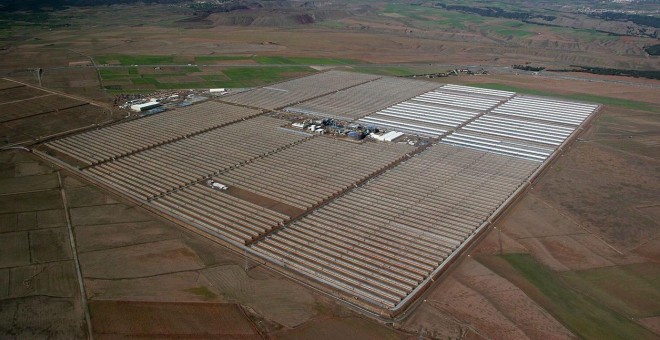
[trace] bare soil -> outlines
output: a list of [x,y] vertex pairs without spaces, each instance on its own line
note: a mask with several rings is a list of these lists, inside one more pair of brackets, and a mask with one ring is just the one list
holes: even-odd
[[65,228],[61,197],[56,175],[53,169],[45,163],[37,160],[29,153],[16,151],[1,151],[0,156],[0,182],[3,189],[0,197],[0,338],[86,338],[86,332],[81,301],[67,232]]
[[[120,118],[119,114],[105,108],[87,103],[78,99],[58,94],[48,93],[35,87],[21,86],[23,87],[0,89],[0,96],[7,91],[12,92],[20,90],[20,96],[25,97],[33,94],[32,98],[10,101],[0,105],[0,145],[29,142],[36,141],[72,130],[87,127],[91,127],[97,124],[105,123]],[[5,95],[11,97],[12,93]]]
[[[416,326],[441,334],[444,329],[437,327],[447,323],[447,319],[453,321],[454,327],[461,333],[471,333],[479,337],[494,338],[528,338],[533,339],[540,338],[563,339],[571,337],[571,333],[551,316],[528,297],[518,288],[474,260],[468,259],[449,276],[442,280],[439,286],[425,297],[420,310],[414,312],[410,319],[405,322],[403,326],[413,331]],[[426,310],[434,310],[438,316],[427,320],[423,319]]]
[[120,337],[140,337],[144,336],[157,337],[181,337],[192,338],[197,337],[235,339],[257,339],[262,338],[239,306],[231,304],[205,303],[173,303],[151,302],[109,301],[95,301],[90,305],[94,313],[93,325],[96,338],[105,339]]
[[[585,94],[617,98],[650,103],[660,106],[660,99],[657,95],[657,81],[645,79],[611,76],[600,76],[588,74],[578,74],[573,78],[563,79],[556,77],[556,73],[547,73],[547,75],[536,76],[507,74],[500,74],[443,78],[437,78],[441,82],[469,84],[490,83],[496,83],[520,88],[537,90],[560,94]],[[561,73],[564,78],[568,76]]]
[[295,218],[299,216],[305,212],[305,211],[301,209],[255,193],[236,187],[231,187],[227,189],[227,193],[238,198],[269,209],[288,215],[291,218]]

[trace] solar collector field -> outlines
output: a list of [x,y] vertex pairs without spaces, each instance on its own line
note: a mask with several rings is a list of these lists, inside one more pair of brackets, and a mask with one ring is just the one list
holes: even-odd
[[[368,143],[364,144],[357,144],[324,137],[316,137],[245,164],[240,164],[213,177],[216,182],[257,196],[254,202],[260,202],[259,196],[267,198],[270,204],[276,202],[299,209],[303,211],[330,198],[400,158],[414,148],[406,145]],[[213,190],[199,183],[156,198],[151,202],[173,214],[213,230],[238,243],[243,244],[289,220],[289,216],[277,212],[243,198],[233,197],[223,191]],[[205,202],[205,194],[211,195],[212,202]],[[240,216],[247,216],[243,221]]]
[[[289,106],[289,111],[339,118],[358,118],[357,123],[439,139],[428,146],[411,146],[405,143],[354,142],[282,128],[291,121],[267,117],[260,110],[225,104],[197,104],[190,107],[196,113],[206,106],[222,105],[225,116],[207,110],[202,114],[158,114],[150,121],[142,119],[113,126],[112,133],[103,134],[93,131],[50,142],[46,145],[88,164],[80,173],[228,242],[306,280],[319,288],[379,313],[401,311],[446,265],[509,200],[527,185],[530,177],[597,110],[597,105],[517,95],[511,92],[450,85],[439,87],[436,83],[335,72],[327,72],[223,98],[248,106],[266,109]],[[204,180],[210,179],[227,186],[227,190],[212,189]],[[145,130],[143,139],[135,137]]]
[[338,119],[351,121],[363,117],[376,111],[395,104],[425,92],[435,89],[439,86],[434,83],[399,78],[387,77],[378,79],[315,99],[284,109],[290,112],[306,114],[319,117],[330,117]]
[[112,161],[89,167],[83,171],[97,176],[101,180],[109,183],[137,196],[149,199],[216,174],[222,171],[274,152],[310,137],[311,136],[279,128],[288,121],[267,117],[257,117],[251,119],[199,134],[195,136],[155,147]]
[[183,138],[192,134],[211,129],[260,114],[262,111],[210,101],[195,105],[168,111],[155,115],[147,116],[124,123],[86,132],[50,142],[45,145],[74,158],[88,165],[110,160],[124,155]]
[[467,122],[482,113],[493,108],[501,103],[501,99],[496,99],[480,95],[446,92],[441,89],[427,92],[358,120],[360,124],[376,126],[381,129],[389,129],[427,137],[438,137],[447,133]]
[[501,99],[509,99],[516,95],[515,92],[496,90],[480,88],[475,87],[458,85],[451,84],[447,84],[442,87],[443,90],[449,91],[453,91],[464,94],[468,94],[481,95],[488,96]]
[[255,245],[254,249],[276,258],[295,270],[329,284],[345,293],[385,308],[393,308],[409,294],[489,217],[524,181],[539,166],[535,162],[464,148],[436,144],[428,150],[361,187],[337,199]]
[[540,98],[519,96],[513,98],[443,139],[442,143],[464,146],[538,161],[542,161],[549,157],[575,130],[582,123],[597,109],[597,105],[571,102]]
[[222,191],[212,189],[201,184],[195,184],[154,200],[152,204],[170,214],[201,227],[219,234],[237,244],[243,244],[268,231],[288,221],[290,217],[284,214],[232,196]]
[[251,163],[219,174],[214,179],[224,184],[238,187],[270,198],[304,210],[311,208],[338,193],[371,176],[376,172],[402,158],[405,154],[415,149],[407,144],[374,143],[359,144],[323,137],[318,137],[299,144],[268,157],[262,158]]
[[334,71],[330,71],[308,77],[300,78],[276,84],[259,88],[227,97],[222,97],[224,101],[232,103],[267,109],[275,109],[280,108],[334,92],[374,80],[380,78],[377,76],[348,72]]

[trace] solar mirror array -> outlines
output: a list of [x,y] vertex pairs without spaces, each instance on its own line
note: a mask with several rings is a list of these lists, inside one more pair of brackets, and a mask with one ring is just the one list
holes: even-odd
[[[224,103],[210,101],[44,143],[43,148],[78,170],[81,175],[186,224],[209,233],[234,249],[246,251],[252,257],[375,314],[393,316],[404,311],[489,223],[496,217],[595,112],[597,105],[518,95],[510,92],[334,71],[330,71],[224,97]],[[345,119],[357,124],[429,138],[426,143],[416,144],[367,141],[362,142],[293,130],[288,119],[268,117],[270,109],[313,117]]]

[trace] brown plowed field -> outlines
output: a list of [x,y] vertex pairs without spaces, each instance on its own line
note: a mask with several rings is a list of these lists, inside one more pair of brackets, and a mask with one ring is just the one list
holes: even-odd
[[110,339],[120,337],[151,337],[174,338],[195,338],[199,337],[210,338],[239,339],[260,339],[259,334],[242,310],[237,305],[231,304],[207,303],[173,303],[151,302],[109,301],[94,301],[90,306],[94,313],[93,326],[96,339]]

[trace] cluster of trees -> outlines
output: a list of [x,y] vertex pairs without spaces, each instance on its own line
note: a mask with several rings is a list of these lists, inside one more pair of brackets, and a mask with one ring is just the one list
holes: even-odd
[[599,18],[604,20],[611,21],[630,21],[638,25],[649,26],[649,27],[660,28],[660,17],[649,16],[647,15],[631,14],[619,12],[613,12],[608,11],[604,12],[594,13],[587,14],[591,17]]
[[645,47],[644,50],[650,55],[655,55],[653,56],[660,55],[660,44],[655,44],[657,45],[653,45]]
[[190,4],[190,8],[201,12],[209,14],[215,12],[230,12],[238,10],[246,10],[251,8],[240,1],[223,0],[218,2],[210,2],[196,3]]
[[513,68],[516,69],[527,71],[532,71],[537,72],[541,71],[545,69],[545,67],[540,66],[536,67],[538,66],[523,65],[517,64],[516,65],[512,65]]
[[494,17],[518,20],[542,19],[548,21],[556,20],[556,16],[546,15],[542,15],[526,12],[518,12],[508,11],[495,7],[474,7],[462,5],[449,5],[441,3],[436,3],[435,6],[449,10],[458,11],[475,14],[488,17]]
[[584,66],[571,65],[575,69],[566,69],[548,70],[555,72],[583,72],[595,74],[606,75],[629,76],[638,78],[639,77],[660,80],[660,71],[650,70],[630,70],[622,69],[604,68],[598,67]]

